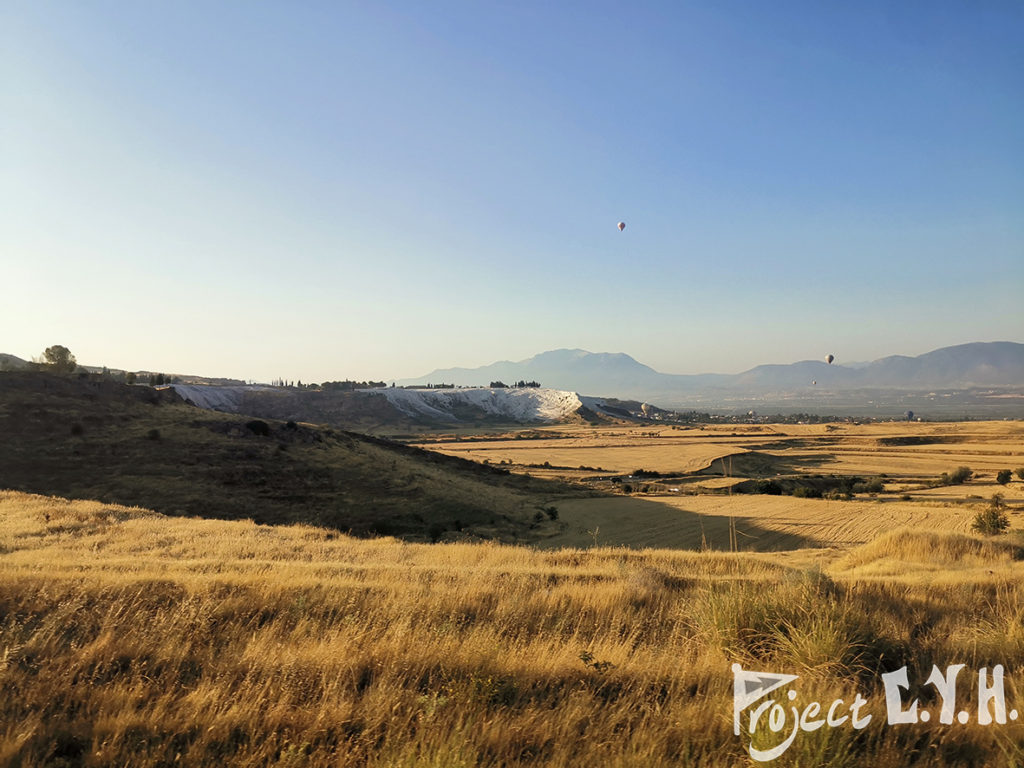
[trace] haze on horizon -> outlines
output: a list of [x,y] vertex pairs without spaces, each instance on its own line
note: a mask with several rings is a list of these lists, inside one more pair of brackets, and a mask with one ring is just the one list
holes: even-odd
[[360,3],[8,3],[0,11],[0,109],[7,115],[0,139],[0,351],[31,358],[53,343],[67,345],[82,363],[260,380],[418,377],[439,367],[475,367],[564,347],[625,353],[664,373],[738,372],[759,365],[837,356],[837,362],[866,361],[973,341],[1024,340],[1024,104],[1019,81],[1024,68],[1024,6],[1019,3],[871,2],[840,8],[810,2],[585,4]]

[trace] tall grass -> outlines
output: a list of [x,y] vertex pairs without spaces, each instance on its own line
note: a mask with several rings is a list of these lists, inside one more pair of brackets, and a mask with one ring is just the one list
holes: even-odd
[[[50,765],[637,766],[733,766],[750,762],[732,729],[730,664],[800,674],[820,697],[861,692],[879,700],[877,673],[908,664],[926,674],[932,663],[1005,664],[1011,674],[1024,660],[1021,632],[1006,634],[1020,621],[1024,592],[1015,581],[983,580],[942,587],[860,581],[783,567],[769,556],[607,549],[543,551],[489,544],[418,545],[391,539],[357,540],[308,526],[270,527],[246,523],[162,517],[144,510],[0,492],[0,765]],[[803,739],[778,765],[970,765],[1010,763],[1021,727],[918,728],[822,731]]]

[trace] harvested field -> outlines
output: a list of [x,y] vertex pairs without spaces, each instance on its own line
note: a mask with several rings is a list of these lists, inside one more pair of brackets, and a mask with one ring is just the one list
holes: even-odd
[[730,524],[734,527],[739,551],[776,551],[814,547],[847,548],[866,543],[886,532],[903,527],[966,533],[976,510],[972,507],[894,501],[834,501],[777,496],[738,495],[729,496],[707,495],[666,497],[619,497],[572,500],[558,503],[559,520],[566,526],[561,533],[538,543],[543,547],[593,546],[595,539],[600,546],[730,550]]
[[772,457],[786,465],[841,474],[887,474],[893,477],[934,477],[963,464],[992,479],[999,470],[1024,466],[1024,423],[1013,421],[994,422],[938,423],[898,422],[872,424],[772,425],[729,425],[688,428],[661,425],[641,428],[563,427],[535,430],[536,439],[525,439],[508,436],[460,441],[439,438],[420,443],[425,447],[479,461],[538,467],[546,463],[570,472],[569,477],[580,474],[582,466],[618,473],[630,473],[638,468],[665,473],[688,473],[709,467],[716,458],[753,452]]

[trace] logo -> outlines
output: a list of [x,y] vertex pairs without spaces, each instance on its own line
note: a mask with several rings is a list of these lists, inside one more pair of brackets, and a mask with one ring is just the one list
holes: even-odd
[[[864,711],[868,701],[858,692],[851,698],[838,698],[828,702],[810,700],[798,707],[796,700],[805,701],[794,687],[786,687],[800,679],[798,675],[745,670],[735,662],[732,666],[734,735],[746,738],[748,754],[756,761],[767,762],[778,758],[791,747],[801,733],[810,733],[826,727],[864,729],[873,721],[873,715]],[[920,707],[918,698],[906,704],[903,691],[911,688],[907,667],[881,675],[885,698],[885,723],[889,726],[902,726],[929,722],[936,713]],[[1002,665],[995,665],[990,672],[984,667],[977,674],[977,709],[973,717],[979,725],[1003,724],[1019,719],[1018,709],[1007,710]],[[957,708],[958,679],[965,665],[953,664],[944,671],[934,665],[924,684],[934,686],[939,706],[936,720],[943,725],[968,724],[972,718],[970,710]]]

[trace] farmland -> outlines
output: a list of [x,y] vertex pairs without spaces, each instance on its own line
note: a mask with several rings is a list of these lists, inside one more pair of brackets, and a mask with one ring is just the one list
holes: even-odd
[[[1004,494],[1015,527],[1024,526],[1019,508],[1024,502],[1024,484],[1016,480],[1003,486],[995,481],[998,471],[1024,466],[1024,427],[1020,422],[1005,422],[707,426],[689,429],[667,426],[537,429],[524,436],[437,439],[419,444],[448,454],[498,465],[538,477],[572,481],[603,492],[602,497],[562,501],[558,505],[561,528],[556,534],[537,537],[536,543],[546,547],[610,545],[775,551],[800,548],[857,546],[902,525],[954,532],[967,532],[974,514],[996,493]],[[877,485],[840,499],[742,493],[754,482],[798,483],[817,490],[873,479]],[[941,483],[941,475],[965,465],[974,473],[965,484]]]

